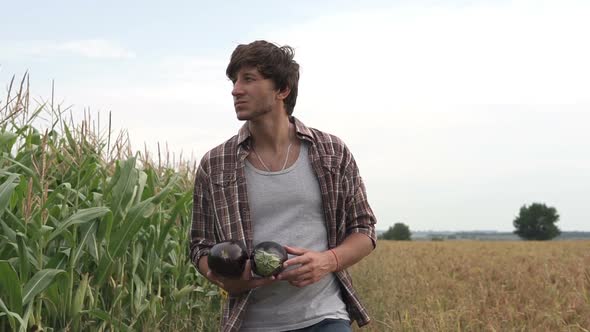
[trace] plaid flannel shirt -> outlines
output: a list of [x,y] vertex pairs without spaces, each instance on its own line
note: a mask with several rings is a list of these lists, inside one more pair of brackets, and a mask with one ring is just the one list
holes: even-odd
[[[194,192],[194,200],[190,247],[191,258],[198,270],[198,260],[209,253],[210,248],[217,242],[230,239],[242,240],[249,252],[253,247],[253,238],[244,169],[244,162],[250,151],[250,133],[246,122],[235,136],[205,154],[201,161],[196,173]],[[375,216],[367,201],[366,191],[354,158],[343,142],[337,137],[306,126],[295,117],[289,118],[295,125],[298,138],[310,143],[309,153],[310,161],[319,181],[327,228],[329,248],[337,247],[350,233],[361,233],[367,235],[376,245],[375,228]],[[370,319],[365,308],[361,303],[353,287],[350,274],[344,270],[335,273],[340,282],[342,295],[351,319],[361,326],[369,323]],[[230,296],[223,306],[221,331],[238,331],[251,291],[235,296]]]

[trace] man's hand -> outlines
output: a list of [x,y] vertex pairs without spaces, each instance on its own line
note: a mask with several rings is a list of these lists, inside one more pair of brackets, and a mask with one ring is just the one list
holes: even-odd
[[289,281],[291,285],[301,288],[314,283],[320,280],[328,274],[335,271],[337,267],[336,259],[332,253],[328,251],[320,252],[313,251],[301,248],[285,246],[287,253],[298,256],[286,261],[283,265],[284,268],[291,266],[301,265],[293,269],[281,273],[277,276],[279,280],[285,280]]
[[251,275],[251,271],[250,260],[248,260],[245,267],[244,271],[240,279],[235,279],[227,278],[217,275],[209,269],[206,275],[209,280],[213,283],[217,285],[226,291],[231,295],[238,295],[246,291],[263,286],[276,282],[276,278],[273,276],[265,278],[253,278]]

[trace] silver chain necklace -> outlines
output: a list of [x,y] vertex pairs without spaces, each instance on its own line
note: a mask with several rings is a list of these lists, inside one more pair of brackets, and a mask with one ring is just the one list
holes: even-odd
[[[271,172],[270,168],[265,164],[259,155],[256,151],[254,147],[254,145],[252,145],[252,147],[253,151],[257,158],[265,169],[269,172]],[[292,145],[292,143],[290,143],[288,147],[287,152],[284,163],[280,171],[284,170],[287,164],[290,152],[290,149]]]

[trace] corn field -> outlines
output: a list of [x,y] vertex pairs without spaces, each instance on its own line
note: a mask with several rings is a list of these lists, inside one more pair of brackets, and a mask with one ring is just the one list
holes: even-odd
[[193,330],[204,331],[217,329],[221,299],[218,290],[197,273],[188,256],[188,235],[191,220],[193,167],[188,162],[171,165],[168,158],[152,161],[147,152],[132,154],[126,134],[112,135],[110,121],[103,127],[87,115],[76,124],[66,111],[50,102],[30,103],[28,76],[20,81],[12,80],[0,105],[0,331],[137,331],[151,330],[174,331]]

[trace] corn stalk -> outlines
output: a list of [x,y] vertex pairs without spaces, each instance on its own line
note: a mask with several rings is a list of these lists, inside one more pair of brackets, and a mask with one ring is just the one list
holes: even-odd
[[[107,331],[162,330],[166,331],[201,330],[216,330],[221,300],[217,289],[197,274],[188,257],[188,236],[191,218],[193,167],[156,164],[140,153],[133,155],[124,133],[112,138],[110,120],[107,130],[102,129],[87,115],[81,123],[75,123],[58,105],[55,109],[52,103],[41,103],[33,109],[29,103],[28,75],[18,84],[10,83],[4,104],[0,104],[0,330],[26,331],[34,327],[48,331],[56,330],[71,331],[86,330]],[[43,116],[52,120],[43,122]]]

